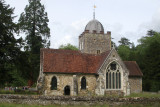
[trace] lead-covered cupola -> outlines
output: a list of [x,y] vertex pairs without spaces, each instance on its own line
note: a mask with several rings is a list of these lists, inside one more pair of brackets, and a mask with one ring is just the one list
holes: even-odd
[[89,21],[85,28],[85,32],[94,33],[104,33],[104,29],[103,26],[98,20],[94,19],[90,21]]

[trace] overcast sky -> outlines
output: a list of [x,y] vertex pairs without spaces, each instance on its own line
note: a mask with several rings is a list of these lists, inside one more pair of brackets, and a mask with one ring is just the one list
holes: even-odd
[[[137,40],[146,35],[147,31],[148,30],[152,29],[160,32],[160,0],[41,0],[41,3],[44,4],[46,12],[48,13],[49,23],[49,27],[51,30],[51,44],[50,48],[58,48],[60,44],[65,44],[70,43],[74,45],[78,46],[78,36],[83,32],[86,25],[89,21],[93,19],[93,5],[95,4],[97,8],[96,9],[96,19],[100,21],[104,27],[105,32],[110,31],[112,32],[112,36],[113,40],[117,44],[121,37],[125,37],[129,39],[130,41],[135,43],[136,45],[138,44]],[[24,11],[25,6],[28,4],[28,0],[5,0],[8,5],[9,3],[11,7],[15,7],[15,15],[17,15],[15,21],[16,23],[19,18],[20,14]]]

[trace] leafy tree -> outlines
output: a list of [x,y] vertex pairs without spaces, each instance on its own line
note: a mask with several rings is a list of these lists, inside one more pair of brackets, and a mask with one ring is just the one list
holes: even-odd
[[14,36],[14,34],[16,31],[17,27],[13,20],[15,17],[14,15],[13,17],[14,8],[12,8],[8,5],[2,0],[0,2],[0,82],[0,86],[4,86],[6,84],[10,84],[14,78],[12,77],[11,73],[16,69],[17,57],[19,55],[20,49],[21,38],[16,40]]
[[139,65],[141,70],[143,73],[143,90],[146,91],[156,91],[160,90],[160,68],[159,70],[160,64],[160,33],[156,32],[152,30],[150,30],[147,35],[150,35],[148,36],[143,37],[139,40],[139,45],[138,45],[135,47],[133,43],[131,45],[129,41],[130,40],[122,39],[121,38],[120,45],[118,47],[118,52],[122,59],[125,60],[135,60],[138,64]]
[[67,45],[60,45],[59,49],[74,50],[79,50],[77,47],[72,45],[68,43]]
[[124,37],[122,37],[120,41],[117,41],[121,44],[119,45],[124,45],[129,46],[132,44],[129,42],[130,40]]
[[[44,5],[41,4],[41,0],[29,0],[29,6],[28,4],[25,8],[25,12],[22,13],[19,19],[19,29],[26,34],[26,36],[25,40],[26,44],[24,48],[26,52],[25,54],[27,57],[25,61],[27,61],[25,66],[26,66],[27,69],[24,69],[26,73],[25,77],[29,79],[31,81],[35,82],[37,79],[39,71],[40,55],[40,48],[49,48],[50,44],[50,39],[49,41],[50,34],[50,30],[48,26],[48,24],[49,20],[46,12],[45,11]],[[32,85],[32,84],[33,83],[29,84]]]
[[148,36],[152,36],[155,35],[156,32],[153,30],[149,30],[147,33]]
[[131,44],[134,48],[134,46],[133,42],[132,44],[129,42],[130,40],[124,37],[122,37],[120,41],[118,41],[120,44],[117,49],[118,53],[122,59],[123,60],[128,61],[130,58],[131,50],[130,48]]
[[38,49],[44,47],[47,48],[50,46],[50,39],[49,41],[50,34],[50,30],[48,26],[48,24],[49,20],[46,12],[45,11],[44,5],[41,4],[40,0],[29,0],[29,6],[28,4],[25,8],[25,12],[22,13],[19,20],[19,26],[21,30],[22,31],[26,33],[26,40],[28,48],[32,51],[36,53],[38,52],[36,51],[41,51]]
[[139,55],[138,60],[139,61],[137,61],[144,75],[143,78],[143,89],[147,91],[156,91],[160,90],[160,68],[159,70],[160,64],[160,33],[156,32],[155,33],[153,36],[146,37],[148,36],[144,37],[143,37],[139,40],[140,44],[140,45],[137,46],[137,55]]
[[123,60],[128,61],[129,60],[130,52],[130,48],[129,47],[124,45],[120,45],[119,47],[118,45],[118,51],[117,49],[118,53],[122,59]]

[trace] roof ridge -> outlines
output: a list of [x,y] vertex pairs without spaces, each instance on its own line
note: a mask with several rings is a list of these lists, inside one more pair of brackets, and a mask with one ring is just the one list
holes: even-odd
[[110,51],[106,51],[100,54],[96,54],[84,53],[80,52],[82,51],[76,50],[72,50],[58,49],[54,49],[48,48],[50,49],[46,48],[41,48],[41,51],[45,51],[53,53],[61,54],[65,54],[63,55],[68,54],[76,54],[88,56],[88,55],[91,56],[102,56],[107,53],[111,51],[109,50]]

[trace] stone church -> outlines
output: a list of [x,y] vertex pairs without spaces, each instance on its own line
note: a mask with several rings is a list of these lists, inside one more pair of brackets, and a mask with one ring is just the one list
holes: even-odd
[[118,54],[114,47],[111,47],[111,32],[109,31],[105,34],[103,26],[98,20],[94,19],[87,24],[83,33],[79,37],[79,51],[68,50],[54,49],[40,49],[40,72],[39,77],[37,83],[37,89],[45,95],[54,95],[58,96],[67,95],[73,96],[82,95],[87,95],[91,96],[93,95],[108,96],[112,95],[125,96],[131,93],[138,93],[142,91],[142,77],[143,75],[139,67],[135,61],[123,61]]

